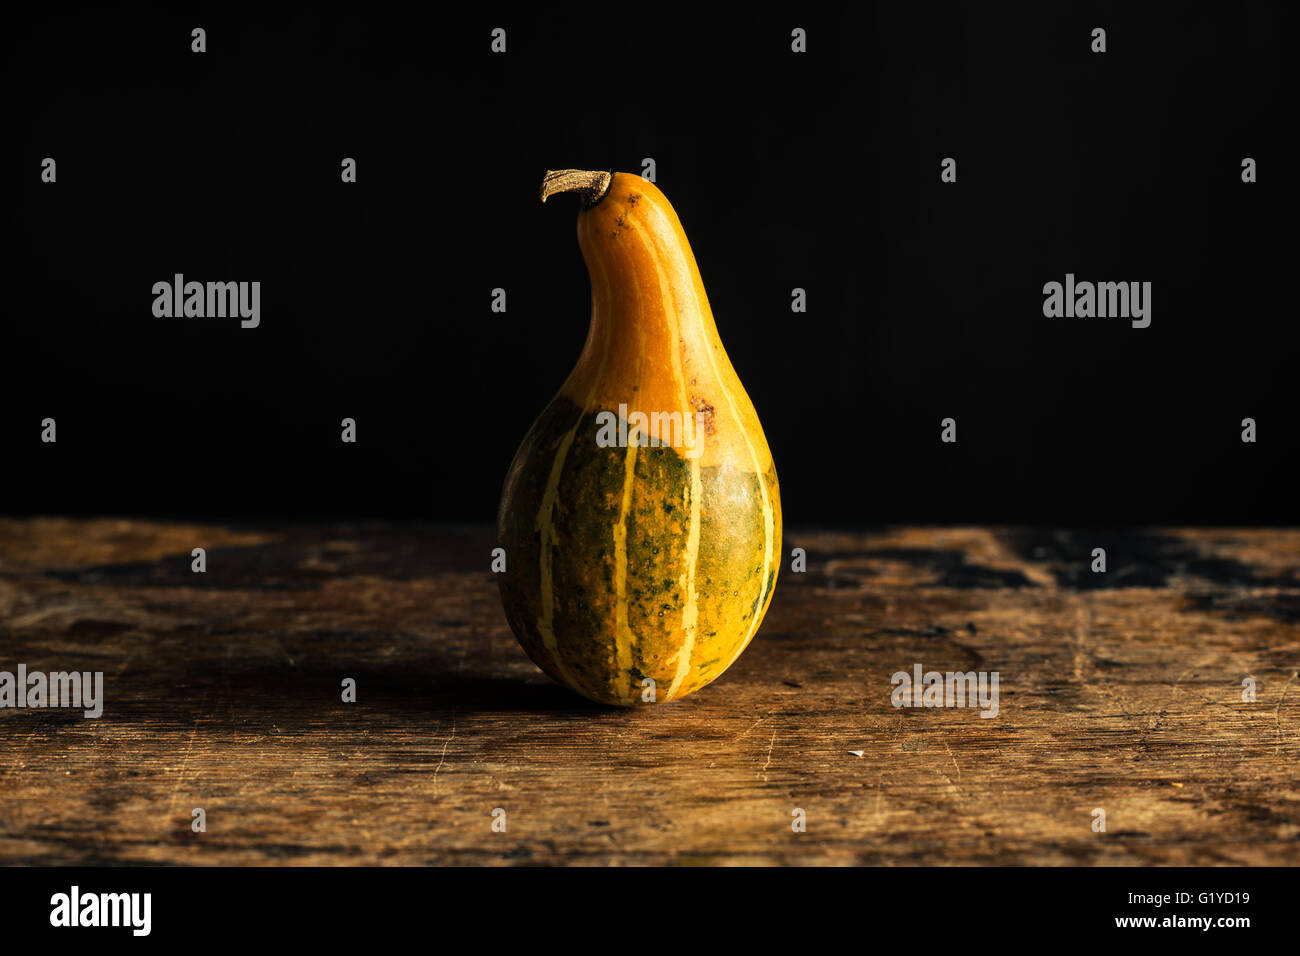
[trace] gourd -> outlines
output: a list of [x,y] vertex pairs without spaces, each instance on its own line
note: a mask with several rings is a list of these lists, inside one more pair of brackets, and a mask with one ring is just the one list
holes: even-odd
[[759,419],[722,346],[696,262],[676,212],[653,182],[631,174],[566,170],[546,173],[540,198],[575,192],[582,201],[576,232],[591,279],[591,318],[585,345],[573,371],[523,439],[507,474],[498,516],[498,539],[509,560],[498,580],[508,623],[529,657],[552,678],[594,701],[624,706],[674,700],[705,686],[727,670],[753,639],[772,599],[781,551],[782,519],[776,470]]

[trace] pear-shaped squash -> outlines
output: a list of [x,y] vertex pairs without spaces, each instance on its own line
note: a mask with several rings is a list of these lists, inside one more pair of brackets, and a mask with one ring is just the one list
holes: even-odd
[[509,469],[499,512],[499,542],[507,554],[507,572],[497,575],[508,621],[527,654],[548,675],[594,701],[622,705],[673,700],[709,684],[733,663],[755,635],[773,594],[781,551],[782,522],[776,471],[760,422],[722,346],[692,251],[674,209],[657,186],[637,175],[567,170],[546,174],[541,199],[560,192],[579,193],[578,238],[591,278],[592,310],[588,337],[575,369],[527,434]]

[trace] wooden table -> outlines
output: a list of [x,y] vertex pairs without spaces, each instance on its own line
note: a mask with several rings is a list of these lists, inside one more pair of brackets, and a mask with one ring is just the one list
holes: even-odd
[[[1300,864],[1300,530],[1065,531],[946,528],[788,533],[784,549],[806,548],[807,573],[783,571],[769,615],[753,644],[725,676],[698,694],[668,705],[625,712],[592,706],[549,681],[524,656],[507,628],[490,568],[491,529],[376,525],[230,528],[133,520],[0,520],[0,669],[104,671],[106,704],[100,720],[65,710],[0,710],[0,863],[387,864],[969,864]],[[992,720],[969,708],[894,708],[890,675],[919,663],[927,670],[999,672],[1000,711]],[[1106,547],[1108,572],[1091,572],[1092,548]],[[191,572],[192,548],[207,549],[207,573]],[[356,679],[357,703],[342,703],[341,683]],[[192,831],[193,809],[205,810],[206,832]],[[1254,678],[1256,700],[1243,702],[1243,678]],[[806,833],[791,830],[796,808],[805,811]],[[1106,832],[1094,832],[1095,809],[1106,811]],[[495,809],[505,811],[505,833],[492,830]]]

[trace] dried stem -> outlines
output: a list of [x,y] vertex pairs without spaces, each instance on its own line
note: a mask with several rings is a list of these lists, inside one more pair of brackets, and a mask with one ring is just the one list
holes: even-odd
[[540,189],[540,197],[543,203],[552,195],[565,192],[576,192],[581,197],[584,208],[589,208],[603,199],[612,182],[612,173],[605,171],[589,171],[567,169],[561,170],[547,171]]

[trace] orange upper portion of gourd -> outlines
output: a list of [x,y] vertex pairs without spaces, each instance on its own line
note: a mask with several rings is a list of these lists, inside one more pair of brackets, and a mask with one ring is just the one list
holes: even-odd
[[701,466],[725,464],[765,474],[771,465],[771,455],[756,414],[722,346],[693,253],[675,211],[655,184],[637,175],[616,172],[605,198],[578,214],[578,237],[592,283],[592,313],[589,333],[581,357],[561,391],[586,411],[618,411],[623,404],[628,412],[701,414],[704,433],[698,437]]

